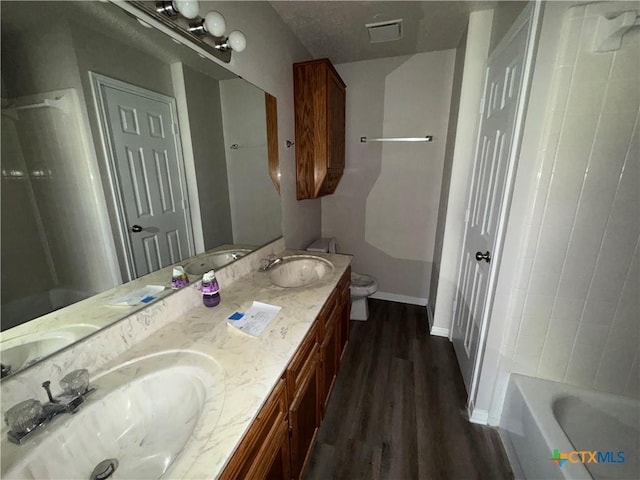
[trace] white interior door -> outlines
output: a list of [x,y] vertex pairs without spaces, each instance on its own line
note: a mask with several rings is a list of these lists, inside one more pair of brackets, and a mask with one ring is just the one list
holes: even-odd
[[489,314],[496,259],[499,255],[498,246],[503,223],[509,167],[514,158],[517,117],[522,93],[531,12],[528,8],[523,14],[525,20],[516,21],[516,31],[507,35],[488,60],[478,140],[475,151],[473,173],[468,197],[465,224],[465,237],[458,279],[458,292],[455,305],[454,320],[451,337],[467,391],[471,393],[474,372],[483,339],[482,331]]
[[120,202],[123,218],[123,231],[133,269],[133,277],[138,277],[182,260],[193,255],[192,238],[183,164],[178,137],[175,103],[174,99],[106,78],[99,77],[99,89],[106,132],[110,148],[114,181]]

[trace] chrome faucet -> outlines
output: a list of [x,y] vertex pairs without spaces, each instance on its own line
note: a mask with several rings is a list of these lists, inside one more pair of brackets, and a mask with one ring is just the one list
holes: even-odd
[[81,369],[72,372],[65,376],[59,383],[65,392],[56,398],[51,393],[49,380],[43,382],[41,386],[45,389],[49,401],[43,405],[39,400],[31,399],[20,402],[9,409],[5,414],[5,422],[11,429],[8,433],[8,439],[13,443],[20,445],[30,438],[39,431],[43,430],[54,418],[65,413],[74,414],[84,402],[86,397],[97,389],[89,385],[89,374],[87,370]]
[[279,257],[281,258],[276,257],[273,253],[266,258],[261,259],[261,265],[259,269],[259,271],[264,272],[269,270],[275,266],[283,262],[283,258]]

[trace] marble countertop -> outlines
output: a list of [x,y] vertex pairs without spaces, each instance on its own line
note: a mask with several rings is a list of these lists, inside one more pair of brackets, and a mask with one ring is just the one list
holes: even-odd
[[[162,286],[166,289],[154,295],[158,301],[176,292],[171,287],[171,279],[173,267],[177,265],[184,265],[215,253],[237,249],[256,249],[256,246],[224,244],[173,265],[164,268],[95,295],[22,324],[0,333],[0,340],[3,350],[20,344],[54,335],[60,338],[69,337],[68,343],[73,343],[95,332],[143,309],[147,305],[123,306],[109,305],[112,301],[146,285],[155,285]],[[197,280],[198,276],[189,275],[191,281]]]
[[[227,287],[221,282],[221,302],[217,307],[208,308],[201,304],[200,294],[194,285],[184,288],[180,295],[172,295],[165,302],[184,302],[192,306],[188,310],[137,343],[129,342],[130,346],[116,357],[102,364],[99,370],[91,372],[93,379],[125,362],[165,351],[177,351],[194,352],[209,358],[224,372],[224,402],[211,407],[205,406],[201,420],[189,442],[163,478],[200,479],[213,479],[219,476],[245,433],[279,379],[331,293],[350,264],[351,256],[313,253],[330,261],[335,268],[316,284],[302,288],[281,288],[273,285],[268,279],[269,272],[251,271],[236,279]],[[236,311],[245,312],[254,300],[282,307],[277,316],[259,337],[252,337],[237,330],[227,324],[227,318]],[[307,252],[285,250],[278,255],[310,254]]]

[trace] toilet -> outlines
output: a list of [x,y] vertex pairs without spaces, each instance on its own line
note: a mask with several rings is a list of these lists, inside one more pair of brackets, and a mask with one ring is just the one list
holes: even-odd
[[[366,321],[368,318],[368,305],[367,298],[376,292],[378,288],[377,280],[372,276],[351,272],[351,279],[350,289],[351,299],[351,313],[350,320]],[[336,253],[336,238],[322,238],[313,242],[306,250],[310,252]]]

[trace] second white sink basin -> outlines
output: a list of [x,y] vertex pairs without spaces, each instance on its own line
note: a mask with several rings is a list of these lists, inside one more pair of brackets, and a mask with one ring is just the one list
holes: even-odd
[[[75,415],[63,415],[21,447],[3,443],[3,478],[89,479],[97,465],[106,460],[115,460],[117,467],[111,479],[156,479],[165,474],[198,431],[205,418],[209,427],[216,422],[224,400],[224,374],[216,362],[202,355],[182,352],[170,352],[150,356],[125,364],[102,375],[91,382],[97,388]],[[14,458],[5,457],[14,453]]]
[[49,332],[35,333],[18,336],[7,340],[0,343],[0,355],[3,365],[10,366],[12,374],[26,367],[51,354],[56,352],[97,331],[99,327],[88,324],[73,324]]
[[320,281],[328,274],[332,272],[334,267],[329,261],[319,257],[307,255],[297,255],[282,258],[282,262],[275,266],[270,271],[270,276],[271,280],[275,285],[286,288],[293,288],[310,286]]
[[214,252],[204,255],[199,256],[185,265],[185,272],[189,275],[201,275],[213,269],[217,269],[234,261],[242,257],[251,252],[251,249],[239,248]]

